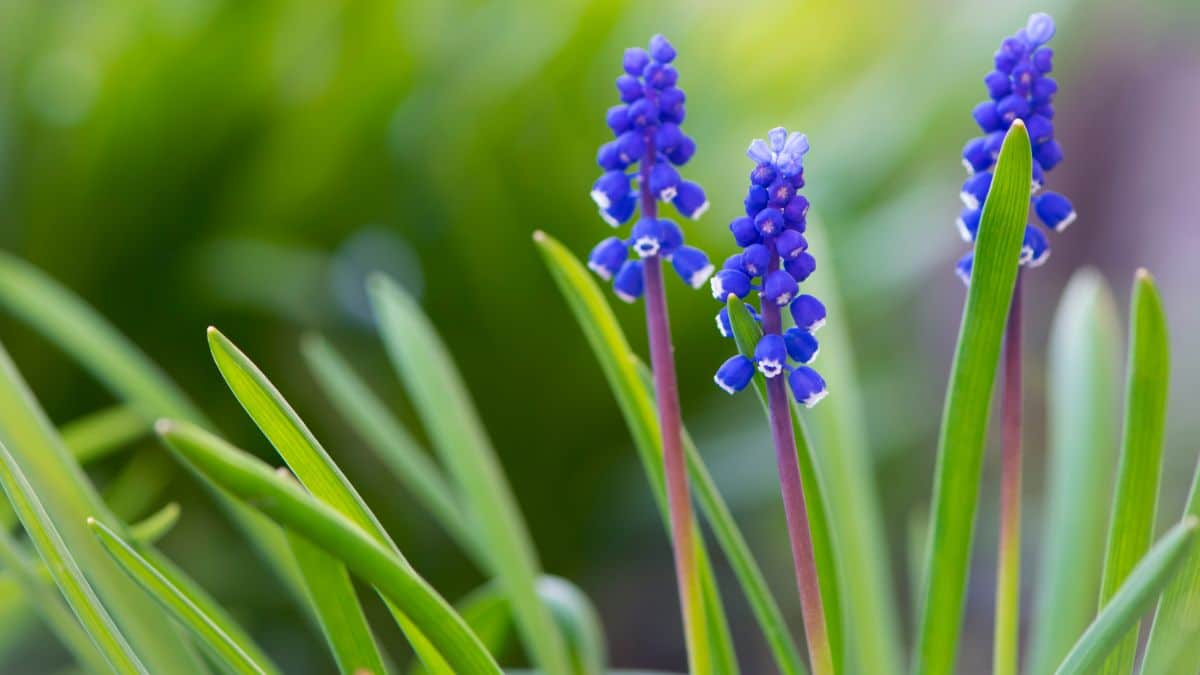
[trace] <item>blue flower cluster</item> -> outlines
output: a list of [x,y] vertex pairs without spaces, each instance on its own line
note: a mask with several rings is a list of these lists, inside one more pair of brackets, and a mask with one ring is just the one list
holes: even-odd
[[[809,202],[799,191],[804,185],[802,161],[810,146],[805,135],[779,128],[770,131],[768,141],[754,140],[746,154],[756,163],[750,174],[751,187],[745,200],[745,216],[733,220],[729,227],[742,252],[729,257],[711,282],[714,299],[725,302],[730,294],[744,298],[756,289],[760,298],[761,313],[746,305],[753,317],[763,325],[764,334],[756,347],[754,360],[738,354],[724,362],[714,377],[716,384],[731,395],[749,385],[756,367],[768,379],[787,373],[788,381],[796,400],[811,408],[827,394],[825,382],[817,372],[806,365],[817,357],[818,343],[813,333],[825,323],[826,309],[816,297],[799,293],[799,285],[814,272],[816,264],[804,236]],[[726,307],[717,314],[717,326],[723,337],[732,337],[732,327]],[[782,331],[782,308],[789,307],[795,326]]]
[[606,121],[616,138],[600,147],[596,161],[604,171],[590,193],[600,209],[600,216],[615,228],[629,221],[640,206],[640,215],[628,238],[610,237],[599,243],[589,255],[588,267],[605,280],[612,280],[617,297],[631,303],[643,294],[643,258],[657,256],[670,261],[680,277],[695,289],[702,285],[714,271],[704,252],[684,244],[683,232],[674,221],[657,217],[657,202],[671,202],[684,217],[698,219],[709,206],[702,187],[682,178],[675,167],[684,165],[695,153],[695,142],[679,128],[685,116],[685,93],[675,85],[679,74],[671,64],[677,52],[663,35],[654,35],[648,49],[632,48],[625,51],[623,62],[624,73],[615,81],[622,103],[607,110]]
[[[1031,190],[1033,211],[1047,228],[1060,233],[1075,220],[1076,214],[1070,201],[1063,195],[1048,191],[1040,193],[1046,173],[1059,164],[1063,157],[1062,149],[1054,137],[1054,113],[1053,100],[1058,88],[1056,81],[1047,75],[1052,71],[1053,50],[1045,46],[1055,34],[1055,21],[1048,14],[1038,13],[1030,17],[1025,28],[1004,39],[994,56],[995,69],[983,79],[990,98],[974,107],[973,117],[985,135],[969,140],[961,155],[969,175],[963,185],[961,195],[965,207],[956,222],[964,241],[973,242],[978,231],[983,205],[989,190],[994,166],[1006,133],[1016,119],[1023,120],[1032,141],[1033,173]],[[1050,249],[1046,236],[1039,227],[1027,223],[1020,260],[1022,266],[1037,267],[1049,257]],[[965,282],[969,282],[974,253],[969,253],[956,264],[956,271]]]

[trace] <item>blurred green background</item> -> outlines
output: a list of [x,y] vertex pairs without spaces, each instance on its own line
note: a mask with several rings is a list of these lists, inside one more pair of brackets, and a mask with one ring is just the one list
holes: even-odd
[[[906,523],[928,503],[938,414],[964,292],[950,268],[964,247],[955,233],[960,147],[974,131],[970,115],[995,46],[1037,9],[1057,17],[1058,132],[1068,157],[1048,183],[1075,200],[1080,221],[1053,243],[1052,262],[1028,277],[1029,431],[1027,558],[1036,561],[1043,426],[1041,376],[1049,320],[1068,275],[1082,264],[1100,266],[1124,304],[1134,268],[1147,265],[1159,277],[1170,315],[1175,360],[1163,513],[1177,513],[1197,451],[1200,319],[1195,157],[1200,156],[1200,12],[1194,2],[877,0],[870,2],[673,2],[461,0],[0,0],[0,248],[30,260],[80,294],[164,366],[238,444],[270,457],[270,449],[229,394],[209,357],[202,330],[216,324],[258,362],[300,410],[417,566],[448,597],[457,598],[479,583],[477,571],[421,515],[323,400],[298,357],[299,336],[312,329],[330,336],[408,420],[412,418],[370,325],[360,281],[372,269],[389,271],[420,296],[465,373],[550,571],[575,579],[601,608],[614,665],[681,669],[684,661],[667,544],[623,426],[592,356],[530,243],[530,231],[543,228],[582,254],[608,233],[587,195],[623,49],[662,31],[675,42],[689,107],[685,129],[700,145],[684,175],[704,185],[714,207],[687,235],[720,260],[733,249],[725,224],[741,210],[748,141],[778,124],[808,132],[808,192],[831,240],[817,259],[841,284],[854,345],[901,606],[908,610]],[[711,372],[731,350],[714,332],[710,296],[669,287],[685,414],[789,614],[798,617],[772,461],[754,397],[727,398],[711,384]],[[290,673],[330,672],[323,644],[205,497],[147,440],[132,478],[118,462],[98,468],[97,481],[132,480],[145,485],[146,502],[121,506],[142,515],[169,498],[183,502],[184,518],[163,547],[239,616]],[[22,325],[0,315],[0,335],[56,422],[64,422],[111,403],[103,389]],[[962,672],[987,672],[996,482],[986,478]],[[36,630],[10,653],[5,672],[47,672],[66,662],[51,638]],[[728,592],[745,672],[771,672],[768,658],[739,594]],[[640,307],[616,308],[639,350],[643,348]]]

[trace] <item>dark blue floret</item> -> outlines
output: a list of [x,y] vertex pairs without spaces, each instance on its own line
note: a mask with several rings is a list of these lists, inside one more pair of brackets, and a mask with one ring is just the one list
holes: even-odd
[[729,394],[733,394],[745,388],[753,377],[755,370],[754,363],[748,358],[739,354],[728,359],[718,370],[714,378],[717,385]]
[[616,138],[599,146],[597,162],[604,172],[594,183],[591,193],[603,219],[615,228],[629,222],[641,207],[642,212],[627,239],[612,237],[598,244],[589,258],[589,266],[602,278],[613,281],[614,290],[621,299],[632,302],[643,294],[643,264],[637,259],[658,257],[669,261],[682,279],[695,289],[709,279],[714,268],[701,250],[685,245],[683,232],[674,221],[657,217],[659,203],[671,203],[685,218],[698,219],[709,206],[703,188],[681,176],[677,167],[685,165],[695,153],[696,145],[679,127],[686,115],[684,92],[677,87],[678,72],[671,64],[677,54],[667,38],[657,34],[651,40],[648,49],[632,48],[625,51],[622,61],[623,73],[614,81],[622,103],[607,109],[604,121]]
[[[725,303],[731,294],[745,299],[756,289],[764,314],[760,316],[751,302],[745,305],[756,321],[769,328],[756,346],[753,363],[767,378],[775,378],[788,372],[792,390],[799,402],[812,406],[825,394],[825,385],[819,375],[804,365],[815,359],[818,351],[817,340],[810,334],[824,324],[826,313],[824,305],[813,296],[799,293],[799,285],[814,272],[816,264],[804,235],[809,202],[799,191],[804,185],[803,158],[810,148],[805,135],[778,128],[770,131],[767,138],[753,141],[746,153],[755,164],[749,175],[750,185],[745,202],[746,215],[733,220],[728,227],[742,252],[729,257],[711,282],[714,298]],[[730,393],[743,389],[754,373],[746,373],[746,360],[736,356],[722,366],[715,378],[717,384]],[[727,309],[722,309],[716,316],[718,331],[726,338],[733,334]],[[784,331],[779,325],[783,307],[788,307],[795,326]]]
[[[991,170],[995,165],[1005,134],[1016,120],[1022,120],[1030,136],[1033,159],[1031,193],[1032,204],[1041,223],[1051,230],[1061,231],[1075,219],[1075,212],[1069,201],[1056,193],[1037,194],[1045,182],[1046,174],[1063,160],[1063,152],[1055,136],[1053,99],[1058,89],[1057,81],[1047,75],[1053,70],[1053,51],[1045,46],[1055,35],[1055,21],[1048,14],[1038,13],[1030,17],[1025,27],[1003,40],[993,59],[995,69],[985,75],[983,82],[989,99],[973,107],[972,116],[984,135],[967,141],[961,154],[969,175],[960,195],[967,206],[955,222],[964,239],[972,243],[975,239],[992,177]],[[1043,263],[1049,256],[1050,248],[1044,232],[1031,224],[1025,234],[1020,265],[1033,267]],[[968,254],[956,264],[956,273],[966,281],[970,278],[972,255]]]

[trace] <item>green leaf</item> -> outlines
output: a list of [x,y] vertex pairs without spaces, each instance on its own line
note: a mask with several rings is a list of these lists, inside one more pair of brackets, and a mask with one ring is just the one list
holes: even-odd
[[455,674],[501,673],[494,660],[463,621],[435,590],[397,555],[338,511],[304,492],[290,480],[281,479],[269,466],[195,426],[186,423],[162,421],[158,427],[159,433],[175,452],[214,484],[261,511],[288,529],[306,538],[339,560],[403,612],[446,660]]
[[53,579],[86,632],[113,670],[119,673],[148,673],[92,589],[34,490],[24,475],[15,457],[11,455],[6,445],[0,441],[0,482],[19,519],[49,570]]
[[1103,565],[1107,512],[1096,506],[1109,501],[1116,462],[1116,407],[1120,337],[1114,301],[1105,281],[1095,269],[1085,268],[1076,273],[1066,288],[1054,320],[1047,363],[1049,445],[1048,470],[1044,491],[1045,515],[1042,521],[1041,556],[1034,600],[1028,672],[1034,675],[1050,675],[1095,614]]
[[[845,641],[842,634],[844,626],[840,591],[842,580],[836,560],[836,551],[830,532],[827,503],[821,474],[818,470],[799,408],[794,402],[789,401],[805,504],[809,517],[809,523],[823,611],[825,615],[827,632],[834,664],[834,672],[842,672],[845,650]],[[737,348],[742,355],[752,359],[762,331],[741,300],[731,295],[726,304]],[[757,375],[753,380],[754,388],[769,423],[769,412],[766,385]]]
[[566,675],[571,672],[562,635],[537,596],[535,581],[541,574],[537,556],[513,495],[456,367],[433,327],[416,302],[389,279],[378,274],[368,281],[368,295],[385,347],[438,454],[457,484],[459,493],[468,506],[477,536],[491,555],[491,569],[508,592],[514,608],[516,624],[532,660],[550,675]]
[[[1200,671],[1200,549],[1193,547],[1180,570],[1164,591],[1155,615],[1142,663],[1141,673],[1166,675],[1192,675]],[[1200,464],[1198,462],[1184,516],[1200,517]]]
[[810,214],[806,237],[812,250],[821,251],[830,262],[821,264],[805,284],[807,291],[822,300],[832,320],[821,329],[821,373],[837,390],[804,415],[812,435],[813,459],[823,482],[830,529],[834,536],[835,554],[843,582],[839,588],[845,636],[853,636],[852,648],[845,649],[842,671],[894,675],[905,670],[898,611],[889,557],[889,548],[880,508],[873,454],[868,442],[866,413],[860,392],[849,331],[834,270],[836,262],[824,235],[825,227],[815,212]]
[[78,564],[87,569],[89,581],[145,665],[152,671],[184,674],[201,672],[202,664],[199,656],[169,622],[160,609],[133,584],[108,557],[89,532],[85,521],[88,516],[111,518],[110,512],[79,466],[70,455],[4,349],[0,346],[0,440],[6,445]]
[[[30,264],[0,251],[0,303],[71,356],[131,408],[139,413],[147,426],[160,417],[180,419],[211,427],[203,415],[174,383],[127,338],[73,293]],[[217,493],[214,497],[296,599],[304,603],[305,595],[300,578],[281,531],[257,513]]]
[[79,664],[83,665],[95,673],[109,672],[108,662],[68,607],[45,566],[41,561],[31,559],[5,528],[0,531],[0,567],[5,568],[4,581],[13,585],[16,599],[22,601],[6,605],[12,612],[3,612],[0,628],[5,634],[2,652],[14,646],[9,637],[16,643],[24,642],[29,628],[28,623],[15,620],[19,612],[28,617],[33,612],[68,650]]
[[143,545],[153,544],[167,534],[178,521],[180,514],[179,503],[171,502],[141,521],[130,525],[128,531],[131,540]]
[[382,674],[387,672],[382,655],[364,615],[350,577],[344,565],[304,538],[288,532],[288,541],[304,579],[324,635],[340,671],[345,675],[360,675],[364,673]]
[[[1103,660],[1120,648],[1139,621],[1167,584],[1171,581],[1193,547],[1196,530],[1200,522],[1195,516],[1189,516],[1170,529],[1167,533],[1137,564],[1102,608],[1095,620],[1086,630],[1055,672],[1059,675],[1089,674],[1097,672]],[[1144,670],[1147,674],[1160,675],[1163,671]]]
[[[407,561],[357,491],[283,396],[249,358],[215,328],[209,328],[208,339],[215,363],[235,396],[299,481],[313,496],[348,518],[382,545],[389,548],[406,566]],[[315,604],[323,629],[349,632],[361,629],[367,625],[357,595],[351,594],[335,602],[324,592],[312,589],[311,584],[320,578],[307,575],[309,597],[315,600],[325,599],[331,602]],[[437,671],[446,668],[442,656],[429,647],[426,639],[397,607],[388,606],[421,659]],[[362,646],[375,643],[368,632],[357,635],[327,636],[332,644]],[[352,611],[359,617],[352,621],[344,621],[345,613]],[[321,609],[337,610],[335,615],[320,616]],[[306,561],[320,567],[320,561],[310,558]]]
[[[1101,605],[1108,602],[1149,547],[1153,537],[1160,480],[1169,376],[1169,343],[1162,303],[1152,277],[1144,270],[1138,270],[1133,284],[1124,430],[1110,519],[1100,597]],[[1131,672],[1137,646],[1136,622],[1105,664],[1102,672],[1112,675]]]
[[182,592],[171,583],[169,579],[136,551],[110,528],[94,519],[89,519],[88,523],[98,540],[123,570],[179,622],[193,634],[206,648],[235,673],[258,675],[277,672],[270,664],[256,662],[242,646],[235,642],[215,619],[207,615]]
[[[666,503],[660,441],[652,389],[638,371],[637,361],[601,290],[580,262],[560,242],[539,231],[534,238],[555,281],[578,321],[599,363],[629,429],[662,516],[666,523]],[[781,672],[792,675],[806,672],[788,627],[743,536],[690,438],[684,433],[684,440],[690,476],[696,499],[732,567]],[[711,566],[703,556],[699,565],[701,576],[712,576]],[[718,635],[728,631],[727,627],[709,634]],[[697,533],[696,542],[703,541]]]
[[1028,212],[1032,160],[1029,139],[1023,125],[1015,122],[1005,138],[985,205],[975,249],[974,264],[947,393],[940,432],[930,528],[920,626],[914,671],[926,675],[947,675],[954,670],[960,631],[991,400],[1002,339],[1018,269],[1017,263]]
[[137,411],[125,405],[115,405],[75,420],[62,426],[59,431],[63,441],[80,464],[87,464],[104,458],[150,433],[150,426]]
[[341,355],[322,337],[310,334],[302,342],[302,352],[319,385],[341,415],[418,501],[477,563],[486,570],[490,562],[472,533],[464,511],[457,503],[457,497],[440,469],[421,446],[361,379]]

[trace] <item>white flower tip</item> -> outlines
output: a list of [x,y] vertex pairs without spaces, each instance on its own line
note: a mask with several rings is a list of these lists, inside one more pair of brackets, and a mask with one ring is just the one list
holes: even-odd
[[603,191],[597,190],[593,190],[589,193],[591,197],[598,206],[602,209],[608,209],[611,205],[611,201]]
[[612,276],[611,272],[607,268],[590,261],[587,264],[588,268],[592,270],[597,276],[606,281],[611,280]]
[[1076,220],[1078,214],[1074,211],[1071,211],[1067,216],[1054,227],[1054,232],[1062,232]]
[[659,192],[659,199],[664,202],[671,201],[677,194],[677,189],[674,185]]
[[688,217],[693,220],[697,220],[708,210],[710,206],[710,202],[706,200],[693,211]]
[[966,226],[962,218],[956,219],[956,226],[961,237],[965,242],[970,243],[973,239],[970,232]]
[[826,319],[822,318],[814,322],[809,325],[806,330],[810,333],[814,333],[826,324]]
[[714,381],[718,387],[725,391],[729,394],[732,395],[736,393],[736,389],[721,380],[719,375],[714,375]]
[[693,289],[699,289],[704,283],[713,273],[715,268],[711,263],[693,273],[688,282]]
[[820,391],[809,395],[802,403],[807,408],[811,408],[818,404],[823,399],[828,396],[828,389],[823,389]]
[[599,211],[601,218],[612,227],[616,228],[621,224],[618,220],[611,216],[605,209],[601,208]]
[[819,346],[810,356],[808,360],[804,361],[804,364],[810,364],[814,362],[817,358],[820,352]]
[[973,175],[975,172],[973,165],[969,161],[964,158],[961,161],[968,175]]
[[635,296],[625,293],[621,291],[614,291],[617,297],[624,302],[631,304],[636,300]]
[[977,198],[970,193],[964,191],[960,193],[960,197],[964,204],[970,209],[979,209],[979,202]]
[[766,378],[773,378],[779,375],[782,371],[782,363],[768,360],[763,360],[758,363],[758,369]]

